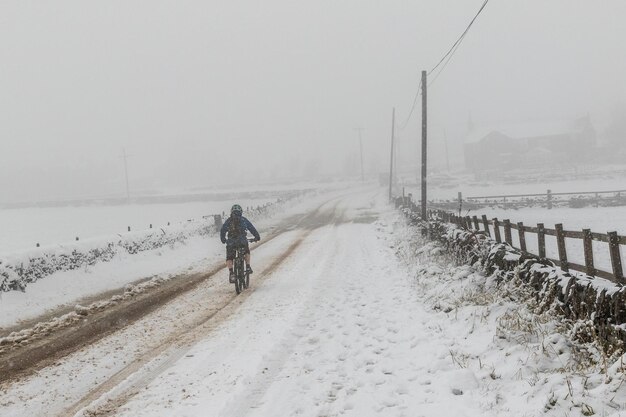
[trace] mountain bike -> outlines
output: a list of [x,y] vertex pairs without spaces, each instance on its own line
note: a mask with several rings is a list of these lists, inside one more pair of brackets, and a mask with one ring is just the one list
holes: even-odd
[[[237,294],[240,294],[243,289],[247,289],[249,285],[249,274],[246,270],[244,260],[245,252],[244,247],[235,247],[235,257],[233,261],[233,268],[235,276],[235,289]],[[248,242],[253,242],[256,240],[248,238]]]

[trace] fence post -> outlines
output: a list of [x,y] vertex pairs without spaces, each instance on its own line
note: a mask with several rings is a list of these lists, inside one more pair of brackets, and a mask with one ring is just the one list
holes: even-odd
[[540,258],[546,258],[545,234],[545,228],[543,223],[538,223],[537,225],[538,233],[537,231],[538,245],[538,254]]
[[624,279],[621,261],[619,237],[616,232],[608,232],[609,242],[609,248],[613,272],[616,282],[623,284],[624,283]]
[[465,219],[466,229],[471,230],[472,226],[472,224],[470,216],[469,215],[465,217]]
[[527,250],[525,238],[525,232],[523,222],[519,222],[517,223],[518,227],[518,233],[520,245],[520,249],[524,252],[527,252]]
[[552,209],[552,194],[550,188],[549,190],[548,188],[546,197],[547,207],[548,209]]
[[501,243],[500,225],[498,219],[496,218],[493,219],[494,229],[494,233],[496,241],[496,242]]
[[131,228],[129,225],[127,228],[128,232],[132,231],[131,230]]
[[566,249],[565,241],[565,237],[563,231],[563,225],[560,223],[555,225],[556,233],[557,245],[559,254],[560,266],[563,271],[569,272]]
[[478,219],[476,215],[475,214],[472,218],[473,222],[474,222],[474,226],[477,231],[480,230],[479,223]]
[[590,229],[582,229],[583,235],[584,259],[585,257],[586,274],[591,277],[595,276],[594,260],[593,253],[592,238],[592,234]]
[[503,219],[504,226],[505,240],[509,245],[513,246],[512,243],[512,237],[510,220],[509,219],[505,219],[504,221]]
[[218,214],[216,215],[214,215],[214,222],[216,230],[219,231],[221,230],[223,224],[222,221],[222,216]]
[[484,225],[485,231],[487,236],[491,236],[488,220],[486,215],[482,215],[483,227]]
[[458,208],[459,216],[461,215],[462,209],[462,204],[463,200],[462,196],[462,192],[458,192],[458,204],[459,204]]

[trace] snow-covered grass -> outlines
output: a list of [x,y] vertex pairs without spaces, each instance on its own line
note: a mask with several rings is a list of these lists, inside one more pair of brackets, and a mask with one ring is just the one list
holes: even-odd
[[562,223],[565,230],[574,230],[579,231],[585,228],[588,228],[595,232],[602,233],[606,233],[610,231],[616,231],[621,235],[626,235],[626,207],[600,207],[570,208],[554,208],[549,210],[545,208],[537,207],[532,207],[514,210],[488,207],[462,212],[471,216],[476,215],[480,218],[483,213],[490,219],[496,217],[501,220],[506,219],[510,219],[512,223],[522,222],[526,225],[535,226],[539,223],[544,223],[545,227],[552,228],[558,223]]
[[[539,223],[543,223],[546,228],[554,228],[555,224],[562,223],[565,230],[580,231],[585,228],[589,228],[592,232],[605,233],[616,230],[620,236],[626,235],[626,207],[616,207],[556,208],[549,210],[545,208],[536,207],[513,210],[486,207],[462,214],[481,217],[484,213],[489,219],[497,218],[501,221],[508,218],[513,224],[522,222],[527,226],[535,226]],[[593,241],[594,263],[595,267],[607,271],[612,271],[608,243]],[[566,238],[566,245],[567,253],[569,261],[584,265],[583,241],[579,239]],[[546,236],[546,251],[548,258],[559,259],[555,236]],[[538,254],[537,234],[526,233],[526,242],[528,250],[532,253]],[[520,248],[518,232],[513,230],[512,237],[514,246]],[[626,259],[626,248],[621,246],[622,259]],[[503,228],[501,232],[503,237]]]
[[[279,197],[301,192],[330,191],[355,186],[354,182],[345,181],[329,182],[300,182],[285,184],[268,184],[260,186],[232,186],[223,188],[197,189],[195,193],[214,194],[215,201],[155,204],[103,205],[51,207],[35,208],[0,209],[0,258],[5,255],[33,248],[39,243],[42,247],[53,247],[73,242],[77,236],[81,240],[115,234],[126,234],[129,226],[132,231],[141,231],[149,229],[150,223],[155,228],[172,225],[192,219],[199,220],[204,216],[228,212],[233,203],[238,203],[244,208],[261,206],[275,200]],[[171,190],[167,195],[183,194],[181,190]],[[184,194],[193,196],[194,190],[185,190]],[[224,198],[228,194],[242,197]]]
[[[577,179],[573,174],[569,180],[552,181],[539,178],[526,178],[522,175],[507,180],[495,176],[489,180],[476,181],[467,176],[458,176],[458,183],[452,188],[433,186],[428,189],[428,200],[456,200],[458,191],[462,192],[464,197],[521,194],[536,194],[545,193],[549,188],[553,192],[605,191],[626,189],[626,179],[623,172],[614,173],[600,170],[594,177]],[[523,222],[527,226],[534,226],[542,222],[546,228],[552,228],[559,223],[563,224],[565,230],[580,231],[584,228],[589,228],[592,232],[603,233],[616,231],[622,236],[626,235],[626,207],[587,207],[581,208],[555,207],[549,210],[545,207],[527,207],[516,210],[495,206],[469,210],[464,208],[461,214],[480,217],[484,214],[489,218],[508,219],[513,223]],[[593,242],[594,262],[596,268],[612,272],[608,244],[601,242]],[[584,265],[583,240],[567,238],[566,244],[569,261]],[[555,236],[546,236],[546,246],[547,256],[553,259],[559,259]],[[528,250],[534,254],[538,253],[537,234],[526,233],[526,242]],[[512,236],[514,246],[520,247],[517,231],[513,230]],[[419,196],[419,189],[412,188],[405,190]],[[621,246],[622,259],[626,259],[626,248]]]
[[[554,180],[545,178],[540,175],[532,177],[532,173],[525,177],[522,172],[512,178],[506,178],[507,173],[503,172],[492,176],[488,179],[475,179],[470,175],[460,175],[451,178],[444,187],[434,184],[430,186],[428,199],[456,200],[458,191],[465,197],[487,196],[494,195],[531,194],[547,193],[548,188],[553,192],[609,191],[626,189],[626,177],[623,171],[623,165],[619,173],[607,172],[597,172],[594,176],[576,175],[572,169],[571,175],[563,175],[562,179]],[[409,186],[406,191],[411,192],[415,195],[419,195],[419,186],[415,188]]]
[[[0,210],[0,256],[32,248],[38,243],[44,247],[55,247],[72,242],[78,237],[82,240],[115,234],[126,235],[129,226],[133,232],[149,230],[150,223],[156,228],[172,225],[192,219],[200,220],[204,216],[228,211],[234,201],[216,201],[212,202],[197,202],[193,203],[102,206],[9,209]],[[244,200],[238,201],[243,207],[263,205],[275,199],[266,199]]]
[[[396,253],[415,279],[421,302],[434,312],[438,312],[439,320],[446,320],[447,335],[452,341],[447,357],[459,370],[463,370],[491,388],[485,395],[484,405],[498,415],[618,415],[626,409],[626,387],[623,383],[626,366],[626,356],[608,358],[597,342],[581,343],[573,341],[573,335],[584,324],[565,320],[551,310],[541,311],[534,293],[518,279],[500,281],[494,276],[486,276],[476,267],[459,263],[445,251],[439,243],[423,241],[415,229],[407,229],[401,220],[396,229]],[[444,328],[444,324],[435,324],[438,320],[433,320],[433,326]]]

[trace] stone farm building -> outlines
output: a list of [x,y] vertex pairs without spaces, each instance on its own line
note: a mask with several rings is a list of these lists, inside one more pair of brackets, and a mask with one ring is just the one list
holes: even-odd
[[596,141],[595,131],[587,116],[573,121],[543,122],[535,122],[484,127],[471,127],[464,143],[465,166],[469,170],[475,172],[483,171],[534,167],[568,161],[583,156],[594,148]]

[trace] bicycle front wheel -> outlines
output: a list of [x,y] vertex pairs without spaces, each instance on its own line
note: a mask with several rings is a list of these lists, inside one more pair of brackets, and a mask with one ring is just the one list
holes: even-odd
[[244,275],[243,267],[243,263],[241,259],[236,257],[235,262],[235,284],[236,294],[240,294],[244,287],[243,282],[243,273]]

